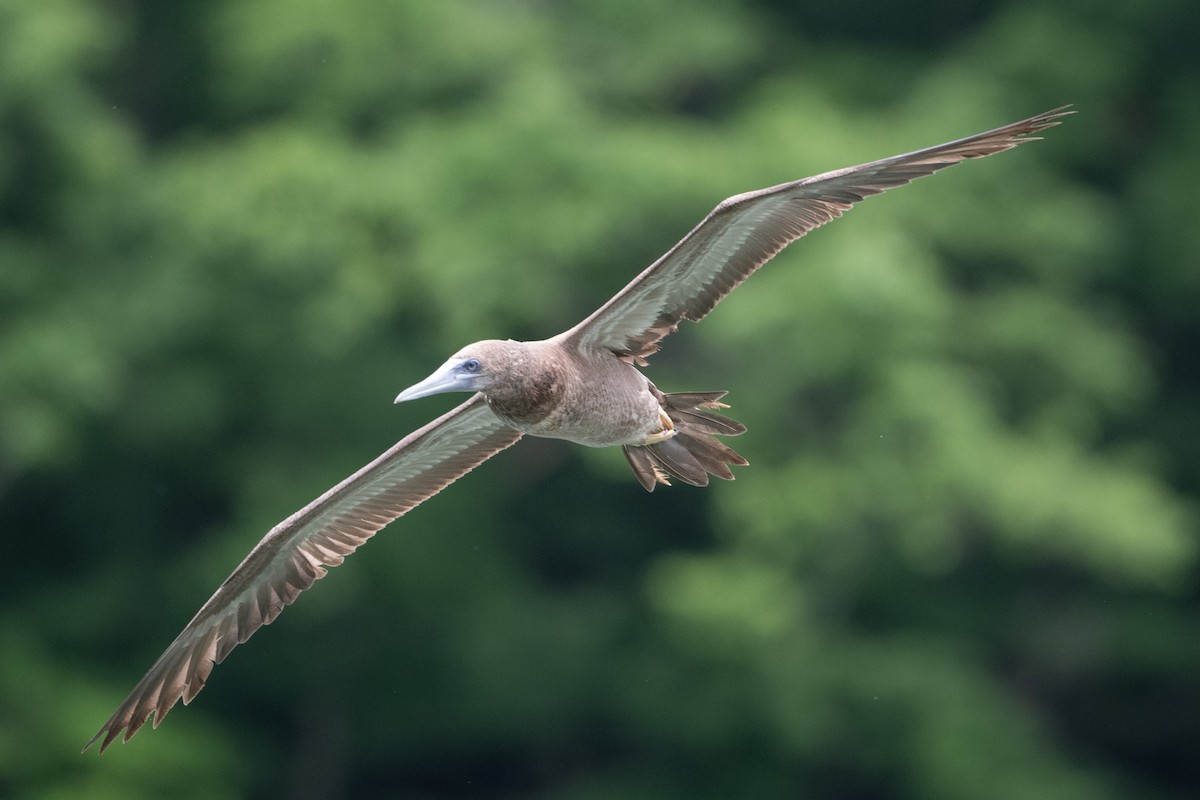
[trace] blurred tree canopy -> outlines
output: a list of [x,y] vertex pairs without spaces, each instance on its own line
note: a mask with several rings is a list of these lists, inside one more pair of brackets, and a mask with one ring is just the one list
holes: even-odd
[[[1200,12],[1193,0],[979,0],[909,4],[627,0],[577,2],[0,0],[0,528],[6,559],[0,590],[0,795],[11,798],[714,798],[759,797],[1083,800],[1195,797],[1200,790],[1200,630],[1196,554],[1200,466],[1200,150]],[[659,255],[726,195],[965,136],[1069,102],[1080,112],[1036,142],[876,198],[789,249],[698,326],[681,329],[649,368],[665,391],[728,389],[751,465],[731,484],[641,492],[618,453],[526,440],[388,529],[220,667],[196,704],[99,759],[80,748],[211,591],[269,527],[457,399],[392,406],[390,399],[465,342],[486,337],[542,338],[578,320]]]

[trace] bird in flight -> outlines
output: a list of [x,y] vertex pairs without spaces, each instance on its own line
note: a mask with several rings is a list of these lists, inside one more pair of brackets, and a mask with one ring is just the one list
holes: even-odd
[[925,149],[734,196],[723,201],[686,236],[591,315],[567,331],[541,341],[484,340],[464,347],[424,380],[398,394],[397,403],[446,392],[472,392],[467,401],[403,438],[379,457],[271,529],[220,586],[83,749],[100,740],[101,753],[122,733],[126,742],[152,717],[155,728],[180,698],[187,705],[203,687],[213,667],[375,533],[526,434],[566,440],[591,447],[621,447],[638,481],[648,491],[673,479],[697,486],[707,485],[710,475],[732,480],[731,466],[745,466],[747,461],[716,437],[744,433],[744,426],[718,413],[724,391],[662,393],[639,369],[682,320],[700,321],[720,300],[788,244],[842,214],[856,202],[960,162],[1012,149],[1073,112],[1063,107],[983,133]]

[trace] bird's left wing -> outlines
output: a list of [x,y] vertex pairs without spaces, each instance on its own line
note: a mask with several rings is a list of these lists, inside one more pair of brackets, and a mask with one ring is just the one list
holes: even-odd
[[384,526],[438,492],[488,458],[521,439],[521,433],[503,424],[489,408],[480,394],[409,435],[366,466],[272,529],[222,584],[86,746],[84,751],[102,737],[100,753],[125,730],[125,742],[153,715],[155,728],[179,699],[188,703],[203,687],[212,668],[262,626],[268,624],[302,592]]
[[583,349],[605,347],[630,362],[639,362],[658,350],[658,342],[676,328],[681,320],[699,321],[727,294],[792,241],[835,218],[866,197],[902,185],[969,158],[979,158],[1006,150],[1031,139],[1031,135],[1055,125],[1069,112],[1065,106],[991,131],[926,149],[731,197],[722,202],[676,245],[588,318],[560,336]]

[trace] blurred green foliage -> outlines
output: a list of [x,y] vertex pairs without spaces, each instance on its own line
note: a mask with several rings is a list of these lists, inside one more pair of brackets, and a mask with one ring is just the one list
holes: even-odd
[[[1195,797],[1200,790],[1200,632],[1196,553],[1200,458],[1200,191],[1200,13],[1192,0],[982,0],[909,4],[648,0],[170,3],[141,0],[0,0],[0,528],[5,554],[0,641],[0,795],[9,798],[690,798],[774,797],[1040,800]],[[641,492],[619,454],[527,440],[390,528],[220,667],[196,705],[100,759],[77,751],[215,586],[270,526],[453,401],[391,406],[391,398],[464,342],[487,337],[542,338],[576,322],[673,243],[723,196],[975,133],[1070,101],[1080,112],[1037,142],[874,199],[787,251],[697,327],[684,326],[649,368],[665,391],[728,389],[751,465],[731,484]]]

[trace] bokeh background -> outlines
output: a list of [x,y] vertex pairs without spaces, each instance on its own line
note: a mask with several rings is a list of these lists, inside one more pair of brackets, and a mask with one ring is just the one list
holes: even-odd
[[[0,0],[0,796],[7,798],[831,798],[839,800],[1172,800],[1200,795],[1200,371],[1200,7],[1192,0],[696,1],[222,0]],[[195,703],[101,757],[78,750],[234,565],[270,526],[460,398],[392,405],[392,398],[469,340],[543,337],[575,323],[671,245],[723,196],[958,138],[1070,102],[1079,111],[1042,140],[875,198],[786,251],[697,326],[685,325],[650,366],[664,391],[731,389],[732,414],[750,427],[736,445],[752,462],[733,483],[642,492],[619,454],[527,439],[386,530],[219,667]]]

